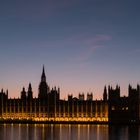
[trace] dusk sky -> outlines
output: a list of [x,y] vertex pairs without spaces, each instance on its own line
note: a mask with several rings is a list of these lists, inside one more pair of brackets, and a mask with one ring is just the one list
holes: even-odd
[[73,94],[74,96],[78,96],[79,92],[93,92],[94,99],[98,98],[98,99],[102,98],[103,89],[105,85],[112,85],[113,87],[118,83],[121,87],[121,95],[127,95],[127,89],[130,82],[135,88],[138,82],[140,84],[140,0],[43,0],[0,0],[0,88],[7,89],[9,90],[9,97],[19,97],[23,86],[27,89],[29,82],[31,82],[34,96],[38,97],[38,87],[42,71],[43,64],[45,65],[47,82],[50,87],[55,86],[59,86],[61,90],[61,98],[67,99],[67,94]]

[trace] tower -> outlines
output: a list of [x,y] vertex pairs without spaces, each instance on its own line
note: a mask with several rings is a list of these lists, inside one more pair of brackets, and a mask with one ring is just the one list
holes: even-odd
[[46,82],[46,78],[44,66],[43,64],[42,76],[41,77],[41,82]]
[[24,86],[23,89],[21,92],[21,99],[26,100],[26,92]]
[[45,69],[43,65],[42,75],[41,76],[41,81],[39,85],[39,92],[38,97],[44,99],[42,98],[46,98],[48,93],[49,93],[49,88],[46,82],[46,80]]
[[111,100],[116,100],[120,98],[120,86],[116,85],[116,88],[114,90],[111,85],[111,88],[109,85],[108,90],[108,99]]
[[105,85],[104,90],[103,97],[103,101],[107,101],[107,89]]
[[140,104],[139,97],[140,95],[139,90],[140,88],[138,84],[137,87],[138,88],[134,88],[130,85],[129,84],[128,90],[129,96],[128,94],[128,99],[129,105],[128,106],[129,110],[130,120],[135,122],[136,120],[138,123],[140,116]]
[[29,83],[28,92],[28,100],[32,100],[33,96],[32,88],[31,83]]

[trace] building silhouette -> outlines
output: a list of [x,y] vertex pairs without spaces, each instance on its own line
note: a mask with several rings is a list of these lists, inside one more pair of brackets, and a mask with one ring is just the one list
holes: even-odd
[[138,84],[136,90],[129,84],[129,90],[128,97],[120,97],[120,88],[118,84],[114,90],[111,86],[104,87],[103,96],[103,100],[93,100],[93,93],[88,93],[86,99],[84,93],[80,94],[78,98],[74,97],[72,95],[68,95],[68,99],[64,100],[60,99],[60,88],[53,87],[51,90],[47,83],[44,66],[43,67],[41,78],[38,90],[38,97],[36,98],[33,97],[33,93],[31,83],[29,84],[27,92],[23,86],[21,93],[21,98],[8,98],[8,89],[5,93],[2,88],[0,95],[0,119],[3,121],[32,121],[39,122],[39,121],[54,122],[91,122],[122,123],[138,123],[140,119],[140,87]]

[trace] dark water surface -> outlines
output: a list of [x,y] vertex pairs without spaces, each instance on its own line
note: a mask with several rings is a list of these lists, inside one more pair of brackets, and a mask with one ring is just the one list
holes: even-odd
[[59,125],[35,124],[25,125],[27,124],[1,124],[0,127],[0,140],[140,140],[140,136],[139,135],[140,131],[140,127],[136,126],[118,126],[98,125],[62,125],[64,124]]

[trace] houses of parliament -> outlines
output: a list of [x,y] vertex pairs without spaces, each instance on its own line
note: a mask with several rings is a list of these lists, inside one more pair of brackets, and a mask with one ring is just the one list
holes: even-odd
[[60,89],[55,87],[51,89],[48,85],[46,81],[45,69],[43,67],[40,84],[39,85],[38,97],[36,98],[33,97],[33,93],[31,83],[29,84],[27,92],[23,86],[20,98],[8,98],[8,91],[4,92],[2,88],[0,95],[0,121],[2,122],[7,121],[12,122],[16,121],[23,122],[21,121],[39,122],[68,123],[125,123],[140,123],[140,87],[138,84],[136,88],[134,88],[129,84],[128,91],[128,96],[120,97],[120,87],[117,85],[114,89],[112,86],[104,87],[103,96],[102,100],[93,100],[93,93],[88,93],[86,99],[84,94],[79,94],[78,98],[71,96],[73,95],[68,95],[68,99],[64,100],[60,99]]

